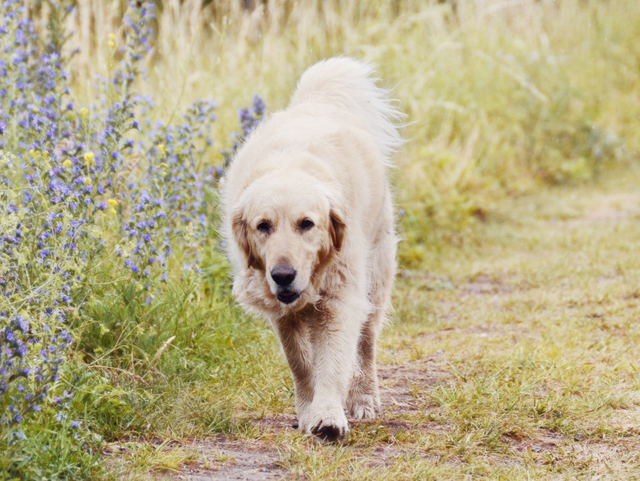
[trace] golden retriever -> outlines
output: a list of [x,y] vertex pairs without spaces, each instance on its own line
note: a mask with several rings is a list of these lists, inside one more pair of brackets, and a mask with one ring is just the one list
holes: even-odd
[[222,188],[223,232],[234,271],[233,293],[244,306],[267,317],[278,335],[294,378],[299,429],[329,440],[341,438],[349,431],[345,411],[354,419],[372,419],[380,405],[375,359],[376,342],[390,304],[390,295],[395,275],[397,237],[395,232],[393,200],[386,173],[392,153],[402,144],[396,122],[402,116],[384,90],[376,85],[370,65],[341,57],[318,62],[303,74],[288,108],[274,114],[260,125],[238,152],[227,172]]

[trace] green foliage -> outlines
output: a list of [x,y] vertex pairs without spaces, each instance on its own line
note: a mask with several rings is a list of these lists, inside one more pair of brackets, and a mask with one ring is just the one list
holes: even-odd
[[[0,177],[4,187],[0,194],[0,442],[2,472],[10,477],[91,478],[100,472],[99,454],[101,440],[148,432],[150,424],[159,425],[156,407],[163,412],[167,396],[174,396],[185,426],[208,432],[229,430],[233,422],[230,403],[195,386],[193,394],[182,396],[181,384],[211,379],[211,368],[230,361],[226,351],[234,338],[250,341],[254,334],[250,327],[240,336],[233,335],[237,314],[230,301],[225,260],[213,247],[216,214],[215,173],[201,161],[212,142],[210,131],[215,103],[201,100],[192,103],[179,121],[169,124],[142,121],[139,116],[153,108],[151,100],[132,91],[152,42],[153,2],[131,3],[123,20],[124,44],[108,77],[96,79],[103,101],[77,110],[67,84],[64,23],[75,4],[50,4],[47,33],[41,34],[22,2],[7,1],[0,9],[2,51],[0,55]],[[248,110],[242,122],[258,122]],[[115,55],[114,34],[108,38]],[[165,424],[175,429],[167,415]]]

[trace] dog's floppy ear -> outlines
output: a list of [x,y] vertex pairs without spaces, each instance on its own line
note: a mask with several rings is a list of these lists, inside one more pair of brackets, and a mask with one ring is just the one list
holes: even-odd
[[236,211],[232,218],[232,231],[235,238],[246,259],[248,268],[255,268],[260,269],[261,263],[258,256],[257,256],[252,243],[250,242],[247,222],[244,218],[242,211]]
[[334,209],[331,209],[330,214],[330,219],[329,232],[333,247],[336,251],[340,251],[343,242],[346,225],[341,216],[339,212]]

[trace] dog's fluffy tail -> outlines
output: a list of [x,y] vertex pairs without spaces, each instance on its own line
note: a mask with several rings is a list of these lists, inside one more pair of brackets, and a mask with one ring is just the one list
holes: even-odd
[[398,122],[404,118],[404,114],[397,108],[394,101],[389,98],[389,91],[376,85],[377,79],[373,77],[374,69],[371,65],[345,57],[338,57],[322,61],[314,65],[305,71],[300,80],[292,99],[291,105],[296,105],[310,99],[325,101],[354,113],[360,117],[365,122],[384,156],[386,164],[390,164],[391,155],[401,146],[403,142],[398,129]]

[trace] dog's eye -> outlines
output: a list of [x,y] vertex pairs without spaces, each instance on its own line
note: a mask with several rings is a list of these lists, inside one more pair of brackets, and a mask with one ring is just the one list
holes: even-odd
[[314,223],[309,219],[303,219],[299,224],[299,228],[304,231],[311,229],[314,225]]
[[262,232],[267,233],[269,233],[271,229],[271,225],[266,221],[262,221],[257,225],[257,229]]

